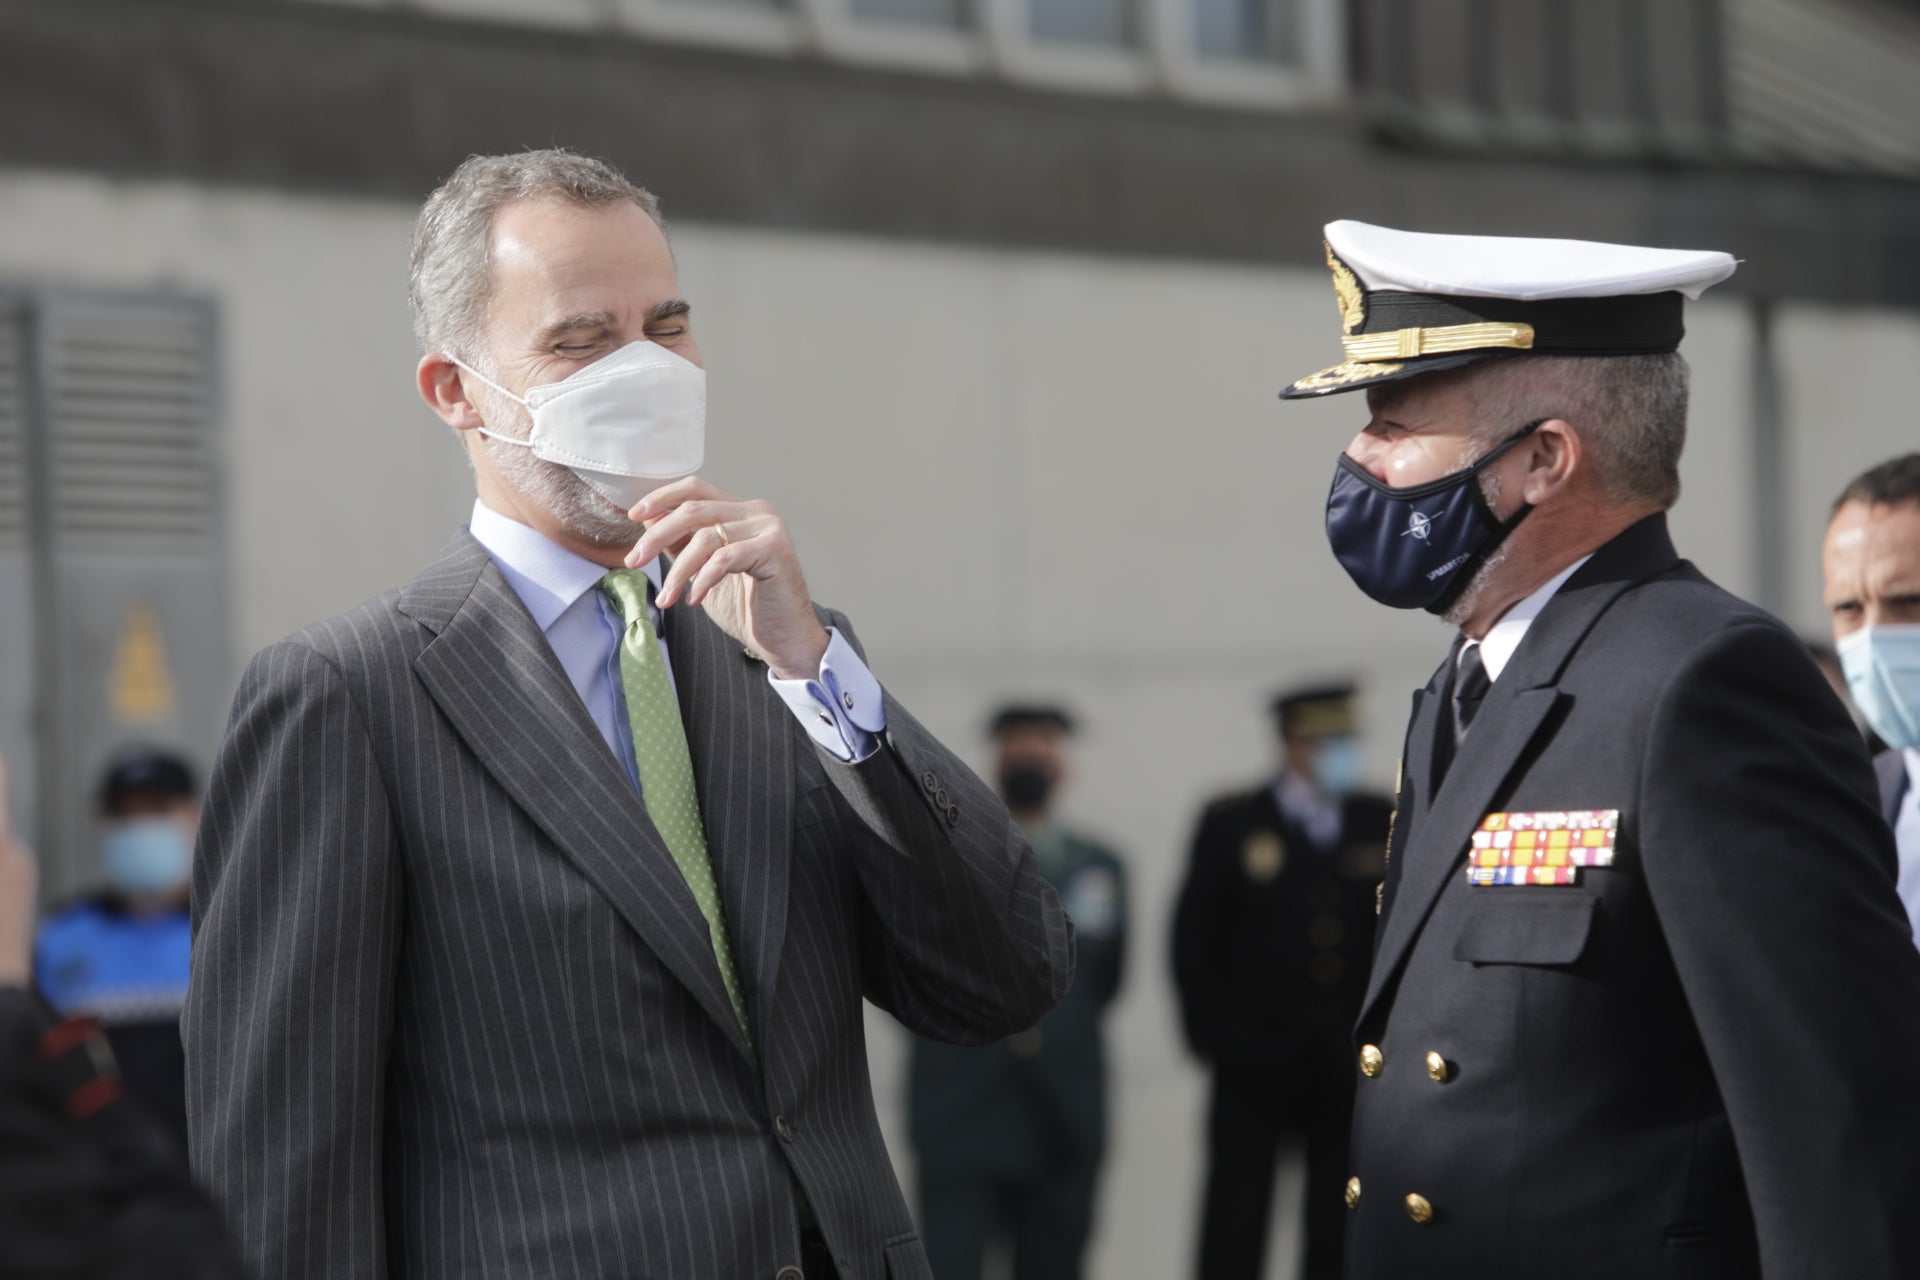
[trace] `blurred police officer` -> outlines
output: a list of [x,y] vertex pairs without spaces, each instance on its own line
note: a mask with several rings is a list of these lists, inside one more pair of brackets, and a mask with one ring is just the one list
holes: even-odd
[[1359,1022],[1348,1274],[1358,1280],[1448,1276],[1613,1280],[1643,1276],[1888,1277],[1920,1275],[1920,1089],[1920,966],[1894,886],[1894,851],[1864,745],[1803,646],[1778,620],[1720,590],[1674,552],[1664,514],[1676,499],[1688,390],[1680,341],[1683,303],[1734,270],[1728,255],[1569,242],[1428,236],[1336,222],[1326,235],[1345,329],[1345,362],[1292,384],[1291,397],[1366,388],[1371,417],[1340,458],[1325,517],[1330,544],[1358,587],[1383,604],[1435,611],[1460,633],[1414,705],[1373,967]]
[[1920,452],[1881,463],[1853,480],[1835,502],[1823,547],[1825,597],[1849,694],[1869,726],[1888,749],[1875,758],[1884,817],[1895,829],[1899,860],[1898,887],[1916,938],[1920,940],[1920,791],[1913,784],[1920,771]]
[[1201,813],[1176,914],[1172,954],[1188,1045],[1212,1070],[1207,1173],[1198,1265],[1202,1280],[1254,1280],[1262,1274],[1278,1152],[1283,1142],[1303,1139],[1307,1155],[1306,1274],[1308,1280],[1339,1280],[1352,1087],[1348,1036],[1364,988],[1391,804],[1383,797],[1359,793],[1361,757],[1351,684],[1294,690],[1272,702],[1281,755],[1280,773],[1252,790],[1215,798]]
[[36,979],[49,1004],[63,1017],[90,1016],[100,1019],[129,1094],[160,1121],[175,1140],[180,1161],[186,1161],[184,1058],[179,1022],[187,991],[191,938],[188,902],[191,854],[198,821],[198,790],[191,765],[175,752],[136,745],[122,750],[106,766],[99,793],[103,883],[84,897],[50,913],[41,925],[36,946]]
[[1056,821],[1053,804],[1069,772],[1070,716],[1054,705],[1013,705],[998,711],[990,725],[999,791],[1032,844],[1042,874],[1055,888],[1075,925],[1078,950],[1075,980],[1065,1000],[1034,1029],[983,1049],[914,1041],[909,1076],[910,1131],[918,1166],[921,1230],[936,1280],[978,1280],[990,1240],[1011,1250],[1013,1280],[1075,1280],[1091,1233],[1097,1180],[1107,1141],[1107,1072],[1101,1022],[1121,983],[1125,949],[1126,905],[1123,865],[1113,852]]
[[173,1141],[144,1110],[129,1104],[125,1082],[94,1016],[54,1017],[29,986],[37,869],[29,852],[10,833],[6,762],[0,759],[0,1276],[30,1280],[237,1280],[245,1273],[209,1200],[191,1183]]

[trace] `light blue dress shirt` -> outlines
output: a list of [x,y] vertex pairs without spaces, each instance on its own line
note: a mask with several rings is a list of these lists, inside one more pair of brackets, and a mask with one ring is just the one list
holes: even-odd
[[[635,787],[639,786],[618,662],[623,623],[609,599],[595,587],[609,570],[551,542],[535,530],[475,501],[469,528],[539,625],[602,736]],[[886,723],[882,690],[862,660],[835,628],[829,628],[830,643],[814,680],[779,680],[769,671],[769,681],[817,744],[841,760],[853,762],[873,754]],[[660,627],[660,610],[649,605],[670,679],[672,659]],[[662,584],[662,563],[658,559],[644,569],[654,594]]]

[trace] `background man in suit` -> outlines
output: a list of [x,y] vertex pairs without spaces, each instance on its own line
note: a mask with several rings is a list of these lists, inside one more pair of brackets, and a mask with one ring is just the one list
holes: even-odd
[[1359,792],[1361,754],[1351,684],[1297,689],[1272,701],[1282,765],[1278,776],[1250,791],[1219,797],[1206,805],[1195,833],[1175,920],[1172,958],[1188,1044],[1213,1072],[1198,1275],[1204,1280],[1256,1280],[1263,1274],[1277,1159],[1283,1142],[1305,1140],[1308,1189],[1304,1211],[1307,1280],[1338,1280],[1342,1270],[1343,1205],[1353,1087],[1347,1040],[1365,983],[1391,808],[1386,798]]
[[1920,1096],[1910,1079],[1920,1051],[1920,964],[1894,889],[1894,853],[1862,741],[1799,641],[1779,621],[1717,588],[1674,553],[1663,514],[1676,498],[1687,401],[1686,365],[1677,354],[1684,300],[1733,271],[1728,255],[1564,242],[1426,236],[1339,222],[1326,235],[1347,332],[1345,363],[1292,384],[1293,396],[1366,387],[1371,418],[1342,455],[1326,513],[1329,542],[1359,587],[1384,604],[1432,609],[1460,630],[1451,654],[1415,701],[1374,962],[1360,1017],[1349,1268],[1356,1280],[1418,1275],[1587,1278],[1672,1275],[1796,1278],[1920,1275]]
[[1071,975],[1071,929],[1020,832],[993,793],[883,692],[865,667],[845,617],[812,605],[784,522],[767,502],[739,500],[700,478],[705,400],[699,353],[654,199],[605,165],[560,151],[469,159],[427,203],[416,226],[412,277],[422,397],[463,438],[479,490],[470,527],[410,584],[263,650],[244,677],[210,788],[195,872],[195,965],[186,1022],[193,1157],[264,1276],[754,1277],[925,1280],[929,1270],[882,1141],[866,1075],[862,995],[934,1039],[985,1043],[1027,1028],[1063,996]]
[[1916,938],[1920,940],[1920,795],[1912,781],[1920,772],[1920,452],[1886,461],[1855,478],[1836,500],[1823,546],[1825,596],[1848,689],[1863,717],[1888,748],[1874,759],[1884,815],[1895,831],[1899,860],[1898,887]]
[[1105,1153],[1108,1121],[1106,1060],[1101,1022],[1122,982],[1127,914],[1124,869],[1115,853],[1055,820],[1053,804],[1069,774],[1070,717],[1057,706],[1017,705],[1001,709],[990,722],[999,791],[1036,852],[1041,872],[1059,893],[1076,928],[1076,980],[1066,999],[1036,1027],[990,1047],[965,1049],[918,1038],[913,1044],[909,1077],[909,1128],[916,1155],[921,1225],[937,1280],[979,1280],[990,1239],[1011,1250],[1013,1280],[1077,1280],[1093,1224],[1098,1172]]

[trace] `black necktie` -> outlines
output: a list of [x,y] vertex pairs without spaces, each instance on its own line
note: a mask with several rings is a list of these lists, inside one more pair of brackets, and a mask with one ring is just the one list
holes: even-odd
[[1481,656],[1481,645],[1475,643],[1467,645],[1459,659],[1453,695],[1456,743],[1466,735],[1492,683]]

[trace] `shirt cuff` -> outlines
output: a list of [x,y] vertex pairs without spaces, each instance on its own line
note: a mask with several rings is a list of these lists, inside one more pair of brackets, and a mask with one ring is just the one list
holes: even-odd
[[819,746],[844,762],[858,762],[873,754],[886,724],[883,690],[860,657],[836,628],[828,628],[830,640],[816,680],[781,680],[769,672],[769,682]]

